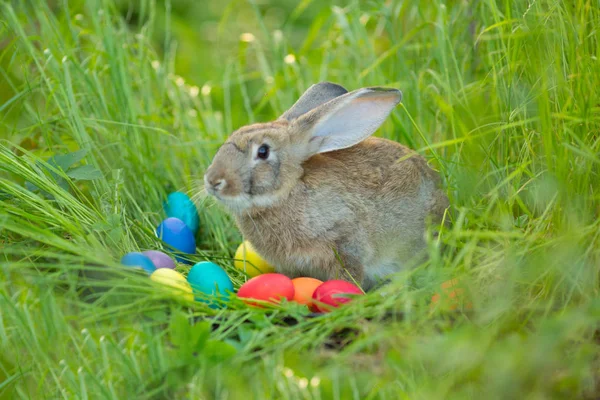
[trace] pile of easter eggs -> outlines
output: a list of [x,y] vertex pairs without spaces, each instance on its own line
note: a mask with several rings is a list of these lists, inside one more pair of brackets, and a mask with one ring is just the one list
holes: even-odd
[[354,284],[341,280],[331,280],[324,282],[314,278],[302,277],[291,279],[282,274],[274,273],[268,273],[254,277],[241,286],[237,294],[242,299],[249,305],[260,306],[260,302],[254,300],[263,302],[276,303],[284,299],[306,305],[314,312],[327,312],[351,300],[353,296],[362,295],[362,290]]
[[239,288],[237,295],[251,305],[259,304],[250,300],[256,300],[275,303],[284,298],[291,301],[306,305],[315,312],[325,312],[347,302],[352,298],[346,295],[359,295],[363,294],[362,290],[355,285],[341,280],[334,280],[323,282],[317,279],[308,277],[302,277],[291,279],[282,274],[274,273],[275,268],[259,256],[249,241],[245,241],[237,248],[234,258],[234,266],[244,272],[252,278]]
[[[129,253],[122,257],[121,264],[136,268],[140,268],[150,274],[150,279],[161,284],[166,288],[188,300],[206,301],[206,297],[215,298],[215,302],[209,302],[209,306],[215,307],[219,300],[226,300],[233,290],[233,285],[226,272],[216,264],[207,261],[196,263],[189,271],[186,277],[176,270],[176,263],[171,256],[163,252],[155,250]],[[186,256],[194,254],[196,249],[195,237],[199,228],[199,216],[195,205],[185,193],[175,192],[169,195],[162,206],[167,217],[156,227],[156,235],[167,246],[167,251],[173,253],[176,261],[186,264],[190,263]]]
[[[321,281],[317,279],[306,277],[291,279],[282,274],[276,273],[274,268],[259,255],[247,240],[239,245],[235,255],[234,266],[251,278],[238,289],[237,296],[249,305],[260,307],[270,303],[278,303],[284,299],[305,305],[315,312],[326,312],[351,300],[352,296],[363,295],[362,290],[351,283],[340,280]],[[176,270],[176,263],[170,255],[156,250],[129,253],[122,257],[121,264],[141,269],[150,275],[150,279],[162,285],[166,289],[181,296],[186,300],[203,302],[212,308],[218,308],[227,302],[234,291],[233,283],[224,269],[212,262],[204,261],[194,264],[185,276]],[[169,195],[163,205],[164,211],[167,217],[156,227],[156,234],[179,263],[190,264],[187,256],[195,253],[196,246],[195,237],[199,227],[199,216],[195,205],[185,193],[175,192]]]

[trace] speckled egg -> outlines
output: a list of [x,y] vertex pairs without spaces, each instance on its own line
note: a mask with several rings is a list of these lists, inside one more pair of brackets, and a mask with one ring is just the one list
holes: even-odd
[[142,254],[148,257],[152,261],[154,265],[157,269],[162,268],[175,269],[175,262],[171,257],[164,253],[160,251],[152,250],[142,252]]
[[[204,261],[194,265],[188,273],[187,280],[196,295],[196,300],[207,302],[206,296],[198,296],[199,293],[206,295],[218,296],[221,301],[226,301],[234,290],[233,284],[225,271],[215,263]],[[215,308],[219,306],[219,302],[208,302],[210,308]]]
[[180,192],[174,192],[168,195],[167,199],[163,204],[163,208],[167,216],[177,218],[183,221],[193,233],[194,235],[198,232],[199,226],[199,215],[196,206],[187,194]]
[[130,252],[123,256],[120,261],[123,265],[135,268],[140,268],[145,271],[149,274],[153,273],[156,269],[151,259],[139,252]]
[[270,273],[275,271],[274,267],[266,261],[258,254],[249,241],[245,241],[240,244],[236,251],[234,258],[234,267],[243,271],[251,277],[257,276],[261,274]]
[[159,268],[152,273],[150,277],[152,280],[163,285],[174,294],[184,297],[187,301],[193,301],[194,298],[192,290],[189,284],[186,280],[185,277],[175,270],[167,268]]
[[284,298],[290,301],[294,298],[295,290],[291,279],[284,275],[275,273],[269,273],[257,276],[249,280],[243,285],[240,288],[237,296],[245,300],[248,304],[257,305],[257,303],[246,301],[248,299],[252,299],[272,302],[273,303],[277,303]]
[[[191,254],[195,253],[195,239],[191,230],[186,226],[184,222],[177,218],[167,218],[157,227],[156,232],[157,237],[167,244],[171,248],[176,251],[183,253]],[[191,263],[180,256],[176,256],[176,259],[181,262]]]
[[[364,294],[362,290],[352,283],[341,280],[331,280],[325,282],[316,288],[313,294],[313,300],[316,301],[311,307],[313,311],[322,312],[327,312],[351,300],[353,296]],[[348,294],[352,296],[344,296]]]

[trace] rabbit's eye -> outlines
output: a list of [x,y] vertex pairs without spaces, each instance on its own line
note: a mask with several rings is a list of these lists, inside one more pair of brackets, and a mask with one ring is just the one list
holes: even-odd
[[257,151],[257,157],[260,159],[264,160],[268,159],[270,151],[270,149],[268,145],[264,144],[260,146]]

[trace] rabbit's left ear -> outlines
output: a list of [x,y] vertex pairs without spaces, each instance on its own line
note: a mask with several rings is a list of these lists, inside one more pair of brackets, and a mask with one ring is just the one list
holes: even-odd
[[303,115],[321,105],[337,97],[348,93],[346,89],[337,84],[329,82],[320,82],[309,87],[293,106],[279,118],[291,121]]
[[321,105],[299,118],[295,121],[296,126],[304,140],[305,153],[308,158],[314,154],[343,149],[357,144],[371,135],[380,127],[396,105],[401,101],[402,93],[396,89],[372,87],[360,89],[340,96]]

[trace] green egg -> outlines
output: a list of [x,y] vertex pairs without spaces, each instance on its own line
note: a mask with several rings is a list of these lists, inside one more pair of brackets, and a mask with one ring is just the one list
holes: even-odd
[[[215,263],[204,261],[194,265],[188,274],[187,279],[195,294],[200,293],[207,295],[213,296],[226,301],[234,290],[233,284],[225,271]],[[196,300],[200,301],[207,302],[211,308],[218,308],[219,303],[208,301],[203,297],[196,296]]]

